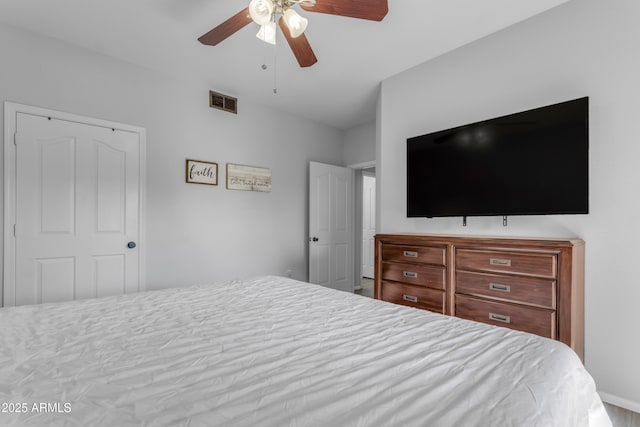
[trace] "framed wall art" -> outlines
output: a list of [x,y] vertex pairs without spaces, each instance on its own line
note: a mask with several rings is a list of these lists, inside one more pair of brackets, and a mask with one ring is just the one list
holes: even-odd
[[268,168],[242,165],[227,163],[226,167],[227,189],[234,190],[269,192],[271,191],[271,170]]
[[210,162],[188,159],[186,161],[186,182],[189,183],[211,185],[218,186],[218,164],[214,162]]

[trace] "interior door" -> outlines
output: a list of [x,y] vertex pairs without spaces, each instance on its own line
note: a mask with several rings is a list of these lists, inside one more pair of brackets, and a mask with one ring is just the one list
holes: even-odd
[[374,255],[375,249],[374,245],[375,227],[375,186],[376,180],[375,176],[370,175],[363,173],[363,198],[362,243],[362,277],[374,278]]
[[353,269],[354,265],[353,244],[353,171],[347,168],[314,162],[310,162],[309,217],[309,281],[313,283],[353,293],[354,284]]
[[133,132],[18,112],[16,120],[15,150],[15,278],[14,299],[5,299],[5,305],[21,305],[70,300],[140,291],[139,259],[140,228],[140,134]]

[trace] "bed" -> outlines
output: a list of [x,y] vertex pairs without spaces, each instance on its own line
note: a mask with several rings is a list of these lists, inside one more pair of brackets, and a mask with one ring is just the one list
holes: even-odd
[[573,351],[561,343],[525,333],[400,306],[281,277],[271,276],[87,300],[0,309],[0,425],[121,426],[603,426],[611,426],[593,381]]

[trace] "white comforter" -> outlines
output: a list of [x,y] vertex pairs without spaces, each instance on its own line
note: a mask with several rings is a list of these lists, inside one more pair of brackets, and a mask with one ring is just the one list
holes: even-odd
[[246,280],[65,303],[0,309],[0,406],[0,425],[147,426],[570,426],[610,425],[592,379],[572,350],[560,343],[528,334],[399,306],[275,276]]

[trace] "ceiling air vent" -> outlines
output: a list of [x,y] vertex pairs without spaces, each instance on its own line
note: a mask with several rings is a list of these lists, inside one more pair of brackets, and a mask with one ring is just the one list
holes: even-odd
[[237,114],[237,98],[232,97],[219,93],[212,91],[209,92],[210,107],[213,108]]

